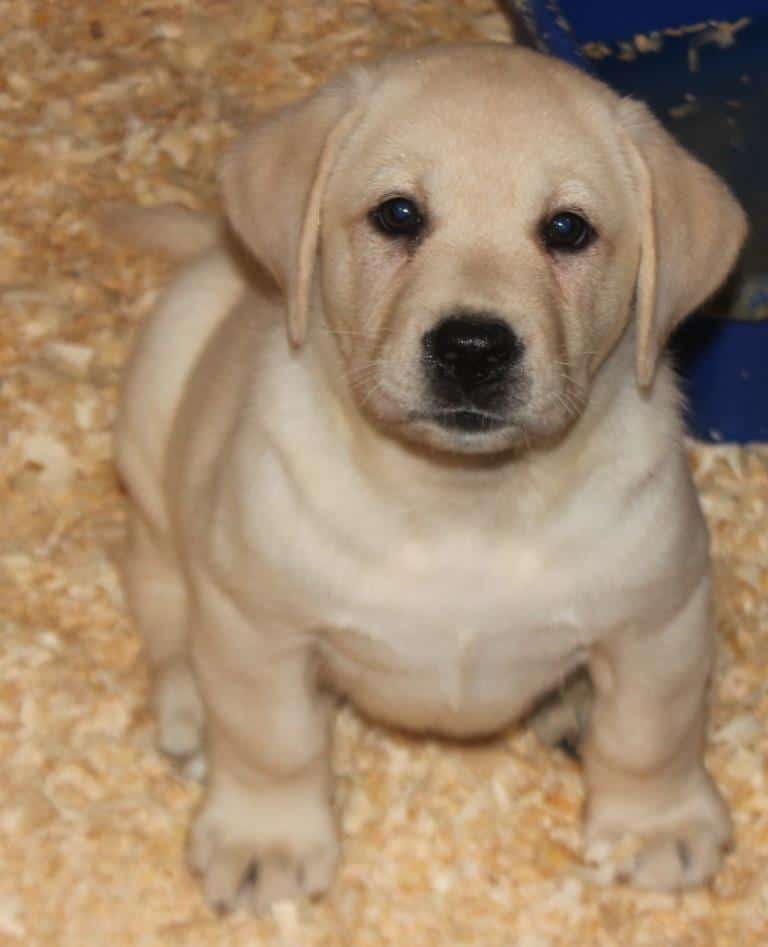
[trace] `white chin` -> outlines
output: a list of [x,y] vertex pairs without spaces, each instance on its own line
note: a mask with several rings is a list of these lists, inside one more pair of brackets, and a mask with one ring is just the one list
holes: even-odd
[[491,455],[518,448],[526,444],[526,433],[518,426],[511,424],[487,430],[468,431],[458,428],[446,427],[434,421],[428,420],[419,420],[408,423],[400,429],[400,433],[408,439],[448,453],[466,455]]

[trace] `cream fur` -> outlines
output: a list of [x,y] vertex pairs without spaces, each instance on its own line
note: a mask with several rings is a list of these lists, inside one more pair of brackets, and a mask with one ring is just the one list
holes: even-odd
[[[262,124],[232,152],[221,175],[230,220],[269,279],[213,226],[186,244],[209,247],[182,269],[143,331],[126,374],[117,431],[118,466],[131,498],[130,535],[124,570],[129,600],[147,642],[163,749],[194,761],[205,751],[208,767],[205,801],[191,835],[190,856],[212,904],[227,909],[243,900],[258,911],[279,897],[322,892],[332,880],[338,842],[330,801],[328,692],[342,694],[376,718],[413,730],[460,736],[495,732],[518,718],[576,667],[589,666],[596,694],[584,750],[587,840],[593,847],[635,830],[648,840],[626,875],[638,885],[671,890],[705,882],[716,871],[730,830],[727,812],[702,762],[706,693],[713,653],[706,532],[682,451],[678,399],[670,368],[657,355],[672,325],[722,281],[744,236],[743,214],[723,185],[674,144],[640,105],[630,108],[603,86],[564,65],[512,47],[480,46],[416,52],[365,68]],[[440,429],[425,416],[418,341],[445,312],[458,305],[499,311],[526,342],[527,395],[508,428],[479,436]],[[366,214],[384,195],[415,193],[429,209],[430,233],[411,255],[372,232]],[[600,238],[589,252],[555,261],[538,245],[538,221],[561,206],[578,207],[593,219]]]

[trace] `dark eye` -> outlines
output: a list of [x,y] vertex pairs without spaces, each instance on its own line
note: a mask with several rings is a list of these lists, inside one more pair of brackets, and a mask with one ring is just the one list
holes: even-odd
[[591,243],[594,236],[594,232],[588,222],[578,214],[571,212],[560,212],[551,217],[544,225],[542,233],[544,242],[547,248],[551,250],[572,252],[584,249]]
[[424,218],[418,206],[413,200],[403,197],[394,197],[383,202],[372,211],[370,216],[373,224],[380,232],[388,236],[414,238],[418,236],[424,227]]

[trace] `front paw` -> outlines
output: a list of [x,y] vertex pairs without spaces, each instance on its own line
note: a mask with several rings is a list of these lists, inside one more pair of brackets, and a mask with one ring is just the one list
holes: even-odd
[[201,875],[205,900],[216,913],[227,913],[240,906],[257,914],[264,912],[277,901],[322,895],[332,883],[338,859],[338,840],[329,804],[311,792],[297,792],[293,785],[284,793],[278,785],[271,785],[262,789],[211,794],[190,831],[188,860],[192,869]]
[[[686,799],[678,800],[672,808],[654,807],[652,797],[632,804],[626,799],[611,799],[598,794],[591,801],[585,827],[587,860],[609,867],[609,876],[620,883],[627,883],[639,888],[661,891],[678,891],[707,884],[718,871],[731,843],[731,824],[727,809],[708,775],[699,781]],[[630,854],[617,857],[615,853],[623,848],[622,841],[635,840]]]
[[636,855],[618,868],[617,880],[628,882],[639,888],[668,891],[682,890],[706,884],[719,870],[723,857],[729,846],[729,839],[711,825],[693,823],[679,826],[671,836],[654,838],[647,842]]

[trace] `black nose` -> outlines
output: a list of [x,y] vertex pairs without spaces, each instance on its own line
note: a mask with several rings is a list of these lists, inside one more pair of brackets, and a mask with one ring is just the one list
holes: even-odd
[[448,383],[473,401],[479,392],[490,389],[498,390],[499,386],[507,381],[511,369],[521,358],[524,346],[507,324],[501,320],[476,313],[461,313],[446,319],[423,337],[425,359],[435,380]]

